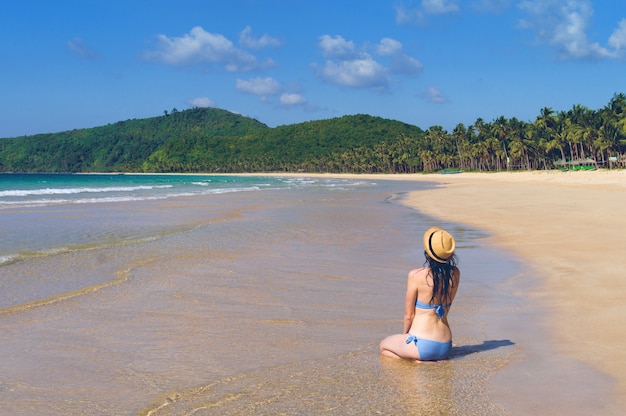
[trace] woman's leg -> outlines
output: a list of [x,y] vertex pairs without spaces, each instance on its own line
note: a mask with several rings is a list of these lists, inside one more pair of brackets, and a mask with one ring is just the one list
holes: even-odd
[[419,353],[416,347],[416,345],[412,342],[407,345],[406,340],[409,336],[406,334],[397,334],[386,337],[380,344],[380,351],[382,355],[394,358],[399,358],[411,360],[420,360]]

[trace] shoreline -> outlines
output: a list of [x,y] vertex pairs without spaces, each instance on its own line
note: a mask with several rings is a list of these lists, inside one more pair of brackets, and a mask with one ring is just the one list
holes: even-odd
[[626,354],[622,348],[626,343],[626,332],[621,321],[626,317],[626,304],[623,300],[626,292],[626,279],[623,275],[626,264],[622,251],[626,244],[626,218],[621,214],[626,203],[626,170],[598,170],[569,172],[549,171],[484,173],[379,175],[339,174],[265,174],[269,176],[294,176],[431,182],[437,184],[433,189],[410,192],[404,203],[428,215],[449,221],[467,224],[490,233],[487,242],[511,252],[526,262],[530,269],[536,272],[536,290],[522,294],[530,301],[547,305],[551,317],[538,322],[550,335],[549,343],[559,355],[569,356],[587,364],[617,381],[612,395],[623,407],[626,394]]

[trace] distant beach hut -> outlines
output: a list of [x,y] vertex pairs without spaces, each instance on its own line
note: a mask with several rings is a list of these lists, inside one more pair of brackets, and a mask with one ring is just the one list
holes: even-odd
[[464,171],[458,168],[447,168],[439,171],[440,174],[456,174],[461,173]]
[[555,167],[562,170],[593,170],[597,169],[597,163],[594,159],[588,158],[580,158],[582,159],[577,159],[569,161],[559,160],[554,162]]

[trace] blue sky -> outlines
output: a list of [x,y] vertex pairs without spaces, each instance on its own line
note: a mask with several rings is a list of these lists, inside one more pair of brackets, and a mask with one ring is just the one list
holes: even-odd
[[626,92],[626,1],[574,0],[428,0],[416,1],[350,0],[123,0],[56,0],[6,0],[0,6],[0,138],[99,126],[122,120],[163,115],[165,110],[210,106],[229,110],[274,126],[362,113],[398,120],[424,128],[439,124],[450,132],[458,123],[472,124],[479,118],[489,122],[501,116],[532,122],[544,106],[562,112],[579,103],[595,110],[605,106],[615,93]]

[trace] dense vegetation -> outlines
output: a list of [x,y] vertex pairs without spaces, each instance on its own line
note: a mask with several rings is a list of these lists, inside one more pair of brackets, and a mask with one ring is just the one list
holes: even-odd
[[396,173],[429,172],[443,169],[485,171],[520,169],[545,169],[583,165],[622,167],[626,164],[626,94],[616,94],[603,109],[595,110],[576,104],[571,110],[558,112],[544,107],[533,123],[501,117],[489,123],[479,119],[471,126],[457,125],[451,133],[436,125],[424,131],[417,127],[396,121],[365,115],[356,115],[271,128],[257,121],[222,110],[196,108],[184,111],[173,110],[159,117],[124,121],[100,127],[0,140],[0,172],[251,172],[266,171]]

